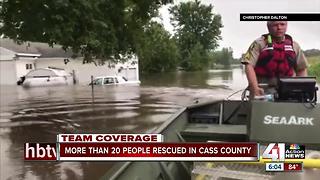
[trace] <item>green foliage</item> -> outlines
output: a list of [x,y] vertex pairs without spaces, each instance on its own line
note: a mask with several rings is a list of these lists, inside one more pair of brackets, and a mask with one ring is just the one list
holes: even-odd
[[222,48],[222,50],[220,51],[216,51],[212,53],[212,57],[215,64],[219,64],[224,66],[225,68],[230,67],[231,63],[233,60],[233,52],[232,48],[228,47],[230,48]]
[[203,46],[199,43],[197,43],[191,50],[189,54],[181,61],[181,67],[188,71],[203,70],[201,69],[207,68],[208,63],[209,59],[208,53],[204,50]]
[[308,63],[312,65],[313,64],[320,63],[320,55],[316,56],[311,56],[307,57]]
[[181,3],[175,6],[170,9],[170,12],[173,16],[172,21],[174,26],[177,33],[176,35],[181,43],[190,42],[189,46],[186,44],[182,44],[188,47],[194,47],[198,42],[202,45],[204,49],[209,50],[213,50],[218,46],[218,42],[221,38],[220,34],[221,34],[220,28],[222,27],[221,20],[221,15],[215,15],[211,12],[213,7],[211,5],[207,6],[202,4],[198,1],[193,2]]
[[[213,14],[211,5],[207,6],[202,4],[196,0],[195,2],[191,2],[181,3],[177,5],[170,8],[170,12],[173,16],[171,20],[176,31],[175,38],[179,47],[180,52],[182,60],[181,65],[184,69],[189,70],[196,70],[201,69],[207,67],[208,57],[208,53],[206,52],[213,50],[218,47],[218,42],[221,38],[220,34],[221,34],[220,28],[222,27],[221,20],[221,16]],[[197,57],[199,59],[194,59]],[[193,52],[198,51],[200,52]]]
[[314,76],[318,77],[317,78],[319,82],[320,76],[320,57],[319,55],[317,56],[312,56],[307,58],[310,65],[308,69],[308,75]]
[[312,64],[308,69],[308,74],[312,76],[317,76],[315,77],[320,78],[320,62],[318,63]]
[[[4,0],[0,2],[0,34],[19,42],[27,41],[44,42],[50,45],[58,44],[62,45],[63,49],[70,49],[76,54],[80,54],[84,56],[86,62],[89,62],[96,58],[104,60],[121,60],[121,55],[125,55],[136,52],[136,38],[143,33],[143,26],[150,21],[152,17],[156,16],[160,5],[159,1],[141,0],[71,0]],[[171,2],[169,1],[161,1],[162,2]]]
[[150,22],[145,28],[145,33],[141,37],[138,42],[137,49],[137,54],[139,59],[140,67],[141,72],[146,73],[151,73],[169,71],[175,70],[176,68],[177,59],[179,58],[179,52],[174,40],[170,39],[170,34],[165,30],[163,26],[155,22]]

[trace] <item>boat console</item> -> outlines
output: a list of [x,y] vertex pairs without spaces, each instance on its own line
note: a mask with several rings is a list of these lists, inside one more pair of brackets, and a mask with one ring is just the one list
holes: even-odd
[[314,77],[290,77],[286,78],[280,78],[278,82],[277,93],[275,97],[275,101],[282,102],[291,102],[310,103],[315,103],[317,100],[317,92],[318,88],[316,86],[316,78]]

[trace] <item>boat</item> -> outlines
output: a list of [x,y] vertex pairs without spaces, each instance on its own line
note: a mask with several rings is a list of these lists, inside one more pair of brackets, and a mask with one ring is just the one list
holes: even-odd
[[131,85],[129,84],[135,85],[140,84],[140,81],[133,81],[129,80],[126,78],[122,76],[115,75],[113,76],[103,76],[95,77],[91,83],[89,85],[121,85]]
[[[293,143],[303,143],[307,149],[306,158],[303,162],[305,168],[320,168],[320,134],[319,130],[320,124],[320,107],[313,96],[313,101],[307,100],[308,102],[298,98],[293,100],[285,90],[288,88],[282,88],[283,94],[278,97],[279,101],[275,102],[266,100],[249,100],[243,96],[241,100],[231,100],[227,99],[204,102],[199,102],[183,108],[173,115],[163,124],[157,129],[150,133],[162,134],[166,142],[206,142],[210,141],[221,142],[258,142],[262,144],[266,144],[274,142]],[[138,179],[145,180],[174,179],[271,179],[278,174],[274,173],[265,173],[264,161],[260,160],[261,161],[248,165],[244,163],[229,162],[177,162],[173,161],[165,162],[152,162],[148,161],[144,162],[137,161],[123,162],[116,163],[101,179],[115,180]],[[293,97],[297,91],[292,85]],[[298,88],[305,88],[305,86],[300,86],[294,85]],[[289,80],[289,86],[293,84]],[[285,101],[283,95],[288,99]]]
[[65,85],[69,85],[73,84],[73,78],[71,74],[62,69],[49,67],[47,68],[41,68],[30,71],[25,77],[22,83],[23,88],[24,87],[37,87],[50,86]]

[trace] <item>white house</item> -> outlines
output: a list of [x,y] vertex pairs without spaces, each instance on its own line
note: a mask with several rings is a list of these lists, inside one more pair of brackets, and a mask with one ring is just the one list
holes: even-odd
[[0,84],[15,84],[19,80],[21,76],[23,76],[33,69],[35,69],[35,60],[40,57],[40,53],[34,48],[27,45],[23,46],[17,45],[10,40],[6,39],[0,39]]
[[68,72],[73,74],[75,82],[83,84],[89,83],[92,76],[120,75],[125,77],[129,80],[139,80],[138,59],[136,58],[131,58],[127,63],[111,64],[107,63],[103,65],[96,65],[93,63],[87,64],[83,64],[82,58],[78,58],[74,59],[70,58],[73,53],[63,51],[60,46],[50,47],[44,43],[36,43],[32,42],[19,45],[8,39],[0,39],[0,85],[9,84],[16,84],[20,77],[25,76],[30,71],[37,68],[41,68],[52,67],[65,69]]

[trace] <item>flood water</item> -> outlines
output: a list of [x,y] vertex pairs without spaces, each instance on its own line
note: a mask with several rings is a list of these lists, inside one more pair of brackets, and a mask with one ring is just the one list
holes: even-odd
[[29,162],[23,160],[23,148],[25,142],[56,142],[56,135],[60,133],[139,133],[150,132],[159,126],[171,115],[181,108],[196,101],[201,101],[224,98],[236,91],[243,89],[248,85],[242,70],[239,68],[230,70],[210,70],[206,72],[194,72],[190,73],[180,72],[152,75],[141,79],[142,85],[111,86],[95,87],[94,102],[92,101],[91,86],[85,85],[35,88],[25,89],[19,86],[1,86],[0,137],[0,179],[33,179],[98,179],[115,163],[111,162]]

